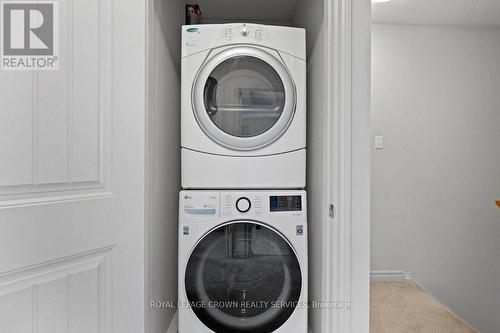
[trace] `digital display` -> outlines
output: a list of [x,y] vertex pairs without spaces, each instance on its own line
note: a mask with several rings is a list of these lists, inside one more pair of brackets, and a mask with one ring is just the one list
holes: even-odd
[[301,211],[302,209],[301,195],[297,195],[295,196],[270,196],[270,212],[296,211]]

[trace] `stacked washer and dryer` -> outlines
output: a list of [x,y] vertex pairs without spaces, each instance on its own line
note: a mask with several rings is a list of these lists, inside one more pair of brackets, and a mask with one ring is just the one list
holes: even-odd
[[179,206],[179,333],[232,332],[307,332],[307,291],[308,279],[306,194],[304,190],[306,173],[306,70],[304,29],[241,23],[186,26],[182,28],[181,132],[182,178]]

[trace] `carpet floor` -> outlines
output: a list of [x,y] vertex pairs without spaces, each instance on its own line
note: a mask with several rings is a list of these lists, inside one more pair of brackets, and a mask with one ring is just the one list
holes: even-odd
[[370,320],[370,333],[479,333],[473,328],[413,283],[373,282],[371,285],[370,297],[371,295]]

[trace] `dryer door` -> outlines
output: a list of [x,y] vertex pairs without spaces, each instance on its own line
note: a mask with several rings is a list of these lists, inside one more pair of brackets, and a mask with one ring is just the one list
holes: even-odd
[[273,332],[287,321],[297,306],[301,292],[302,278],[299,261],[289,242],[277,231],[263,224],[247,221],[238,221],[225,224],[209,232],[198,242],[190,256],[185,273],[185,282],[187,298],[192,309],[201,322],[214,332]]
[[271,143],[282,135],[289,125],[294,115],[296,104],[296,90],[291,76],[276,51],[268,51],[248,46],[242,46],[226,49],[210,57],[201,69],[196,78],[193,86],[192,97],[193,108],[198,122],[207,135],[213,140],[226,147],[237,150],[252,150],[262,147]]

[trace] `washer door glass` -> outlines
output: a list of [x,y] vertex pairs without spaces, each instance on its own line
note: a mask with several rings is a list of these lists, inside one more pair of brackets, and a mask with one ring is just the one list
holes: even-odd
[[279,55],[270,53],[256,48],[240,46],[222,51],[212,56],[203,66],[196,78],[193,88],[193,106],[197,120],[207,135],[216,142],[227,147],[242,150],[256,149],[274,141],[286,130],[295,113],[296,99],[295,87],[287,69],[279,59]]
[[186,291],[189,304],[196,315],[208,328],[216,332],[272,332],[285,323],[297,306],[301,292],[302,277],[299,263],[294,251],[282,235],[270,228],[253,222],[232,222],[212,230],[197,244],[189,259],[185,274]]
[[250,56],[237,56],[221,62],[211,73],[206,82],[204,89],[204,103],[207,114],[217,127],[226,133],[239,137],[250,137],[262,134],[271,128],[281,116],[285,102],[285,93],[283,84],[277,72],[266,62],[258,58]]

